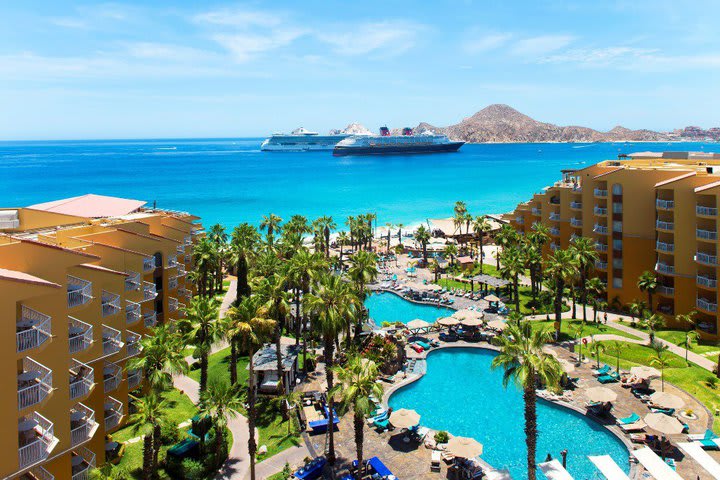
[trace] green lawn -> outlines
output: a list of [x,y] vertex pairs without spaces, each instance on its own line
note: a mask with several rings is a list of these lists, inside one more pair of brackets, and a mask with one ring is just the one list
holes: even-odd
[[[591,322],[587,322],[582,332],[583,337],[592,335],[605,334],[613,334],[628,338],[636,339],[637,337],[616,329],[610,326],[602,324],[596,324]],[[575,330],[582,324],[582,320],[575,320],[563,319],[561,323],[561,335],[559,341],[575,339]],[[531,322],[534,329],[546,328],[549,329],[554,329],[554,320],[541,320]]]
[[[656,332],[656,336],[676,345],[678,345],[685,340],[685,331],[677,329],[664,329]],[[702,355],[707,353],[720,351],[720,346],[714,342],[700,341],[702,342],[691,345],[690,351]],[[633,326],[631,322],[624,321],[620,321],[621,324],[635,328],[646,333],[649,331],[647,329],[642,327],[637,323]]]
[[[209,356],[208,361],[208,375],[209,381],[216,381],[229,382],[229,369],[230,349],[229,347]],[[239,356],[237,365],[238,381],[243,384],[247,383],[248,377],[248,356]],[[197,367],[189,372],[189,377],[199,382],[200,378],[200,371]],[[195,366],[198,366],[196,361]]]

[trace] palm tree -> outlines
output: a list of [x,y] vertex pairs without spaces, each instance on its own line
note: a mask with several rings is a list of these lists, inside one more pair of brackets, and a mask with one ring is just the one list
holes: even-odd
[[631,315],[633,327],[635,324],[637,319],[641,318],[648,307],[644,301],[638,301],[636,300],[628,305],[628,309]]
[[512,380],[523,389],[525,429],[527,452],[527,480],[536,480],[537,413],[536,408],[536,384],[538,380],[552,388],[557,386],[562,375],[562,369],[557,359],[543,350],[544,345],[552,340],[552,336],[549,330],[545,329],[533,330],[530,321],[525,321],[518,324],[508,323],[502,335],[496,338],[495,342],[500,348],[500,353],[492,360],[492,368],[500,368],[504,369],[503,383],[506,387]]
[[172,384],[173,375],[187,372],[188,366],[183,352],[184,348],[184,343],[181,336],[171,331],[168,326],[162,325],[154,328],[152,335],[141,339],[141,355],[129,359],[126,366],[126,370],[142,370],[152,390],[157,393],[169,388]]
[[587,314],[586,309],[588,293],[586,283],[590,270],[599,256],[595,248],[595,241],[586,237],[577,237],[571,242],[570,251],[574,261],[578,268],[580,292],[580,300],[583,310],[583,321],[587,321]]
[[467,212],[467,204],[463,201],[456,201],[454,207],[454,214],[453,221],[456,232],[456,235],[460,235],[462,233],[461,226],[465,223],[465,219]]
[[231,386],[237,384],[238,375],[237,368],[239,347],[241,342],[241,338],[245,331],[245,324],[249,323],[255,315],[256,311],[255,299],[251,297],[244,297],[242,300],[231,307],[227,310],[226,315],[222,322],[224,334],[230,345],[231,350],[228,365],[230,381]]
[[583,345],[582,341],[577,341],[582,338],[583,333],[586,326],[586,324],[583,320],[580,324],[572,328],[571,331],[575,340],[578,345],[578,361],[582,361],[583,357],[582,352],[582,345]]
[[249,262],[254,255],[260,240],[259,232],[253,226],[247,223],[242,223],[233,229],[230,245],[231,261],[235,266],[237,278],[237,302],[251,294],[251,288],[248,280]]
[[391,244],[391,231],[393,227],[393,224],[389,222],[386,223],[387,233],[387,247],[386,254],[388,255],[390,254]]
[[508,225],[503,225],[499,231],[496,236],[496,242],[498,249],[496,253],[496,269],[500,271],[500,262],[501,250],[504,250],[518,243],[518,234],[516,230],[512,227]]
[[[338,378],[338,384],[334,388],[330,395],[339,395],[342,403],[347,409],[352,409],[356,448],[356,457],[359,465],[363,465],[364,418],[372,414],[374,407],[371,397],[381,398],[383,394],[383,387],[375,381],[379,376],[379,372],[375,362],[357,356],[352,358],[345,366],[338,366],[334,368]],[[356,472],[356,479],[361,479],[362,471],[359,467]]]
[[324,247],[325,259],[329,258],[330,238],[331,232],[336,229],[337,225],[333,220],[331,216],[322,216],[316,220],[318,228],[321,230],[324,240]]
[[186,318],[181,319],[178,323],[181,332],[185,333],[189,344],[195,346],[195,351],[194,356],[199,356],[200,370],[199,392],[201,396],[206,389],[208,380],[208,358],[213,342],[219,337],[220,331],[218,319],[219,305],[218,301],[211,297],[206,297],[198,296],[193,298],[190,304],[185,310],[186,314]]
[[219,381],[213,381],[208,387],[208,389],[201,394],[201,406],[200,413],[204,415],[208,415],[212,420],[215,432],[215,441],[214,450],[216,465],[217,468],[224,462],[225,444],[225,429],[230,419],[238,416],[238,410],[243,409],[243,404],[240,393],[240,385],[231,385],[225,382]]
[[572,257],[567,250],[556,249],[548,258],[545,269],[547,274],[553,282],[553,290],[555,295],[554,304],[556,331],[556,338],[560,337],[562,314],[562,307],[563,303],[562,298],[566,283],[571,276],[575,273]]
[[136,412],[130,416],[130,422],[133,426],[133,432],[143,434],[143,478],[149,479],[154,477],[158,464],[158,455],[160,448],[160,425],[165,412],[168,407],[167,402],[154,392],[151,392],[146,395],[137,399],[136,405]]
[[491,225],[485,216],[477,216],[473,223],[473,227],[474,233],[478,240],[479,249],[480,253],[480,273],[483,274],[484,252],[484,237],[487,232],[491,230]]
[[457,245],[453,243],[449,243],[445,246],[444,253],[444,254],[450,258],[451,262],[451,266],[454,266],[454,262],[455,258],[458,254],[458,252]]
[[594,352],[596,359],[596,368],[600,369],[600,353],[604,353],[607,347],[603,343],[594,341],[594,335],[591,335],[591,342],[590,347]]
[[613,353],[616,359],[616,371],[619,371],[620,367],[620,357],[621,351],[627,348],[627,344],[623,342],[616,340],[612,340],[607,344],[607,348]]
[[213,278],[216,271],[219,260],[219,254],[213,242],[209,238],[205,237],[199,240],[193,247],[193,251],[192,255],[195,268],[199,274],[198,283],[198,292],[200,295],[213,294]]
[[421,244],[422,248],[424,263],[427,264],[427,245],[430,239],[430,232],[426,229],[424,225],[420,225],[414,234],[415,240]]
[[678,314],[675,318],[678,323],[682,324],[686,323],[690,327],[685,332],[685,338],[678,345],[685,349],[685,356],[686,364],[689,365],[688,356],[688,352],[697,341],[699,338],[698,332],[694,330],[695,322],[694,317],[696,313],[694,310],[686,314]]
[[[311,288],[311,284],[319,275],[323,271],[327,270],[327,264],[320,253],[311,254],[306,250],[301,250],[292,258],[288,264],[287,274],[293,281],[297,281],[304,295],[310,294]],[[306,331],[305,326],[307,322],[300,305],[300,295],[295,295],[295,305],[296,313],[299,317],[296,321],[296,340],[302,333],[303,341],[303,358],[307,358],[307,348]],[[307,374],[307,365],[303,361],[303,369]],[[302,325],[302,332],[297,330]],[[340,236],[345,235],[342,231]],[[342,254],[342,243],[341,245],[341,256]]]
[[648,308],[652,314],[653,308],[653,304],[652,297],[658,286],[657,279],[654,273],[649,271],[644,271],[640,276],[637,283],[637,286],[641,291],[646,293],[648,297]]
[[599,305],[599,301],[598,300],[605,290],[605,285],[598,277],[593,277],[589,278],[585,281],[585,291],[590,297],[592,301],[593,313],[593,322],[597,324],[597,313]]
[[[271,276],[264,279],[258,288],[258,295],[262,300],[270,318],[275,319],[275,326],[273,338],[275,344],[277,369],[278,372],[283,372],[282,363],[282,358],[281,339],[287,314],[290,309],[290,304],[289,295],[287,291],[289,277],[283,272],[277,272]],[[279,390],[289,387],[283,384],[283,376],[279,374]]]
[[[326,368],[326,381],[329,393],[333,388],[334,343],[337,336],[348,322],[355,314],[359,302],[347,283],[337,276],[326,274],[320,278],[315,292],[307,295],[305,308],[316,316],[318,328],[322,334],[324,342],[324,352]],[[333,428],[329,428],[328,457],[328,464],[333,465],[335,461],[334,440]],[[328,395],[328,411],[332,412],[334,400],[332,395]]]
[[343,246],[348,244],[349,240],[349,236],[344,230],[338,233],[337,241],[339,248],[339,261],[340,271],[344,270],[343,269],[343,258],[344,254],[343,250]]
[[282,218],[274,214],[270,213],[269,215],[263,217],[263,219],[260,224],[260,230],[267,230],[267,242],[270,247],[272,247],[274,242],[274,234],[279,231]]
[[665,325],[665,317],[661,314],[646,315],[641,322],[641,326],[648,329],[650,345],[653,345],[655,342],[655,332],[661,328]]
[[664,370],[670,363],[669,359],[666,354],[668,349],[667,345],[663,345],[658,343],[659,344],[651,344],[655,354],[650,356],[649,361],[650,365],[659,368],[661,373],[661,390],[664,391]]
[[543,259],[541,250],[531,242],[525,242],[520,245],[522,245],[524,262],[529,270],[531,283],[531,293],[534,300],[541,290],[542,283],[541,276]]
[[215,224],[210,227],[207,236],[213,244],[217,253],[216,272],[215,284],[221,289],[223,278],[224,264],[223,260],[227,252],[227,244],[228,236],[225,230],[225,227],[220,224]]
[[510,248],[502,252],[502,266],[501,271],[503,275],[512,280],[515,304],[515,311],[520,313],[519,284],[519,276],[523,274],[525,270],[525,265],[521,251],[517,248]]
[[[378,275],[377,262],[375,254],[367,251],[361,251],[350,257],[350,266],[348,270],[348,275],[352,282],[355,288],[356,294],[361,302],[365,300],[366,296],[366,286],[375,281]],[[357,315],[357,322],[355,326],[355,339],[359,338],[361,331],[361,323],[363,319],[360,315]]]

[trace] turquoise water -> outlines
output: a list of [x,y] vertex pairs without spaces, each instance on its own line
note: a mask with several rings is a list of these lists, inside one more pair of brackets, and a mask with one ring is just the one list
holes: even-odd
[[368,308],[370,317],[379,325],[384,321],[391,322],[398,322],[407,323],[412,320],[417,319],[421,319],[433,323],[440,317],[445,317],[453,314],[454,310],[452,309],[430,305],[417,304],[403,299],[395,294],[389,293],[374,293],[365,300],[365,306]]
[[[502,370],[491,370],[490,365],[495,353],[486,349],[454,348],[431,352],[428,358],[427,374],[417,381],[399,390],[390,397],[389,404],[393,409],[407,408],[416,410],[421,416],[421,424],[433,429],[448,431],[455,435],[473,437],[484,445],[483,459],[496,468],[508,468],[515,480],[526,478],[523,402],[520,390],[516,386],[502,387]],[[624,469],[628,472],[628,452],[622,443],[602,426],[574,412],[538,399],[538,461],[544,461],[548,453],[559,459],[561,450],[568,449],[568,471],[577,480],[601,479],[586,455],[608,454]],[[540,472],[537,478],[543,478]]]
[[625,153],[641,150],[720,150],[720,146],[708,144],[498,144],[464,145],[457,154],[383,157],[333,157],[330,152],[298,153],[269,153],[258,150],[262,139],[196,139],[190,140],[0,142],[0,206],[20,206],[87,193],[115,195],[157,202],[159,207],[190,211],[202,217],[205,224],[222,223],[230,227],[246,220],[257,225],[262,215],[272,212],[286,219],[297,213],[312,218],[327,214],[333,216],[343,229],[346,216],[369,212],[378,214],[378,226],[388,222],[409,224],[432,218],[451,216],[454,201],[465,200],[473,214],[506,212],[533,193],[557,180],[562,168],[577,168]]

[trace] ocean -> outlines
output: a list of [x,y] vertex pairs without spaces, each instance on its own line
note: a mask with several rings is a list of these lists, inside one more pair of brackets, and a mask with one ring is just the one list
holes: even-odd
[[333,157],[331,152],[297,153],[260,152],[261,138],[215,139],[0,142],[0,207],[20,206],[89,193],[119,196],[144,200],[161,208],[188,211],[201,217],[205,227],[219,222],[230,228],[242,222],[258,224],[263,216],[271,212],[285,219],[299,213],[311,219],[330,214],[342,229],[347,216],[370,212],[377,214],[378,227],[386,223],[412,225],[430,218],[450,217],[456,200],[465,200],[472,215],[512,211],[515,205],[560,178],[560,169],[578,168],[625,153],[669,150],[720,151],[720,145],[699,143],[515,144],[480,144],[463,146],[458,153],[383,157]]

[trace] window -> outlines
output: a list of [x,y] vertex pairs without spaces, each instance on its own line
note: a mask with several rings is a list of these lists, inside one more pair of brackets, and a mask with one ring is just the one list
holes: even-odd
[[621,214],[623,210],[622,207],[622,203],[620,202],[613,202],[613,213],[620,214]]
[[613,184],[612,189],[613,196],[614,195],[622,195],[622,185],[620,184]]
[[612,264],[613,262],[613,268],[616,269],[622,269],[623,267],[623,259],[621,258],[614,258]]
[[621,277],[613,277],[613,281],[612,282],[613,288],[615,288],[619,289],[623,287],[623,282]]
[[622,251],[622,240],[618,239],[614,239],[613,242],[613,249],[618,251]]
[[613,221],[613,231],[616,232],[622,232],[622,221]]

